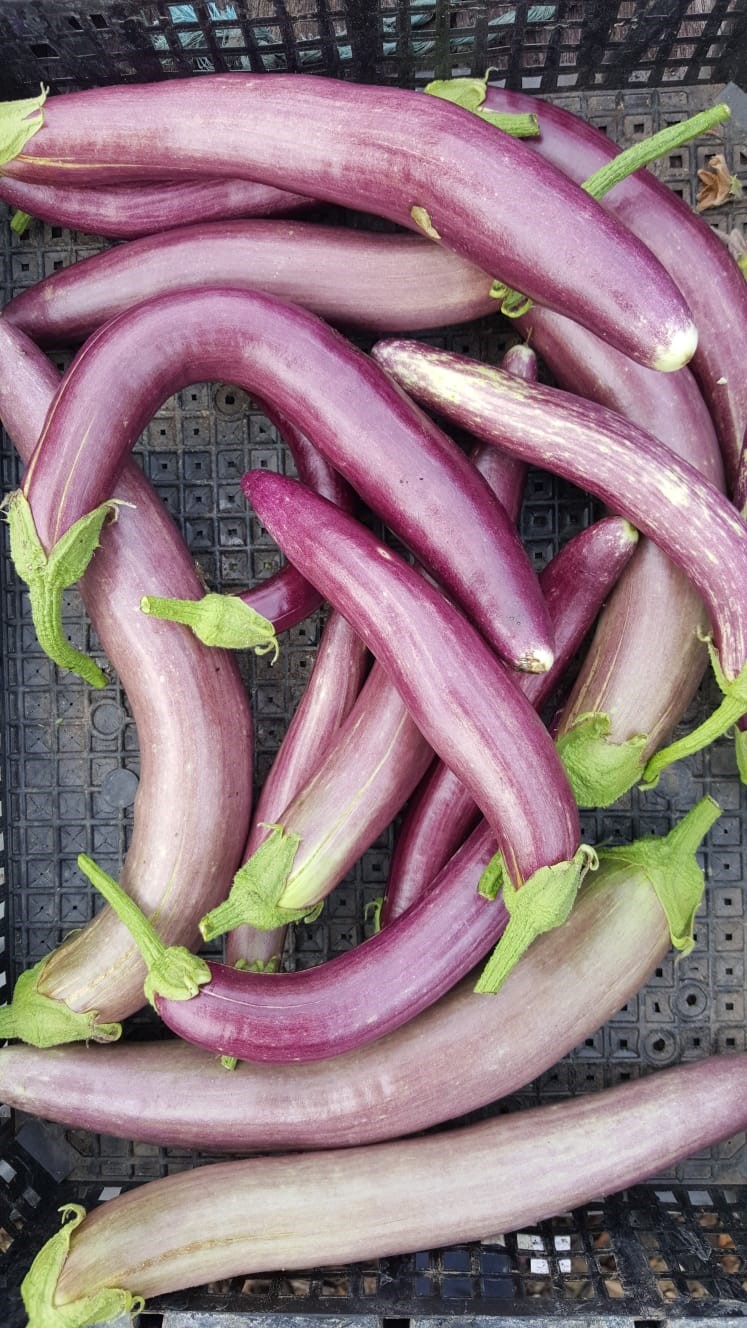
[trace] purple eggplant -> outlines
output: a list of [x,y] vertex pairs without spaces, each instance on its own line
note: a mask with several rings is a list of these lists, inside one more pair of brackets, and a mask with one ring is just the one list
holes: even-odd
[[[743,367],[747,358],[747,287],[738,266],[734,263],[717,234],[675,193],[645,169],[629,176],[601,199],[601,206],[647,246],[659,259],[686,298],[698,329],[698,345],[691,364],[712,415],[721,443],[728,483],[740,510],[747,495],[744,478],[740,479],[740,463],[747,434],[747,384]],[[601,131],[566,110],[523,94],[488,86],[485,108],[506,112],[530,111],[537,114],[542,134],[527,147],[580,184],[618,155],[619,149]]]
[[[189,633],[142,617],[137,608],[143,577],[155,588],[194,597],[202,592],[189,552],[160,500],[133,462],[125,465],[114,494],[123,502],[117,520],[102,532],[101,547],[81,583],[82,596],[109,660],[118,672],[134,714],[142,756],[131,843],[122,876],[127,889],[175,944],[196,942],[196,921],[204,908],[224,897],[241,855],[251,804],[252,724],[244,689],[233,659],[224,652],[210,652]],[[107,1040],[119,1035],[118,1022],[142,1006],[143,966],[127,932],[107,909],[19,980],[12,1003],[0,1010],[0,1037],[19,1037],[49,1045],[74,1038]],[[0,319],[0,414],[24,460],[31,455],[59,377],[44,356],[24,335]]]
[[312,206],[312,200],[245,179],[208,179],[155,181],[142,185],[114,185],[107,187],[76,187],[71,181],[60,187],[30,184],[4,177],[0,181],[0,199],[33,218],[98,236],[119,239],[147,236],[191,223],[240,217],[286,216]]
[[415,235],[370,233],[302,222],[252,221],[192,225],[110,249],[58,271],[15,296],[2,314],[43,345],[81,341],[102,324],[133,305],[169,291],[220,285],[260,290],[301,304],[339,325],[385,333],[404,332],[462,322],[497,311],[496,301],[490,296],[491,278],[466,260]]
[[[474,974],[396,1031],[359,1049],[315,1064],[241,1065],[228,1076],[214,1056],[178,1040],[123,1043],[112,1049],[73,1046],[44,1052],[20,1046],[0,1050],[0,1100],[16,1108],[74,1127],[156,1144],[231,1152],[253,1149],[322,1148],[358,1145],[411,1133],[477,1109],[521,1088],[582,1042],[636,994],[675,940],[681,949],[691,946],[692,919],[703,895],[704,879],[694,857],[700,840],[720,810],[705,798],[666,836],[612,851],[582,886],[574,912],[562,926],[537,939],[495,998],[474,993]],[[677,900],[677,918],[666,916],[659,898]],[[380,994],[372,986],[370,1001],[375,1010]]]
[[76,1304],[95,1308],[99,1320],[142,1309],[146,1298],[240,1274],[342,1264],[474,1240],[522,1229],[598,1197],[623,1190],[743,1130],[747,1124],[747,1054],[711,1057],[568,1101],[506,1115],[444,1133],[361,1148],[218,1163],[150,1182],[99,1206],[89,1215],[75,1204],[63,1210],[64,1225],[36,1259],[21,1290],[31,1323],[50,1321],[54,1309],[75,1313]]
[[[548,674],[518,677],[516,683],[538,711],[553,690],[595,619],[602,602],[635,552],[638,533],[622,518],[606,518],[583,531],[563,547],[540,575],[540,584],[549,609],[556,640],[556,658]],[[449,767],[439,762],[428,774],[411,803],[396,842],[381,919],[386,926],[421,897],[476,823],[479,813],[473,798]]]
[[[341,615],[332,611],[325,625],[311,675],[260,793],[243,859],[247,861],[266,839],[288,805],[316,771],[358,697],[364,676],[368,654],[360,638]],[[240,925],[229,933],[226,943],[226,959],[229,964],[278,966],[283,947],[286,927],[263,932],[247,925]]]
[[[163,400],[186,384],[213,378],[237,382],[283,413],[341,473],[467,609],[489,640],[517,666],[542,672],[552,661],[551,630],[534,571],[505,512],[463,454],[377,366],[309,312],[259,293],[224,289],[187,292],[158,297],[123,314],[91,337],[67,372],[23,481],[23,490],[8,503],[12,549],[26,560],[36,585],[36,621],[56,659],[67,659],[64,632],[49,629],[60,579],[54,562],[73,540],[76,575],[83,559],[83,529],[94,542],[122,460]],[[46,575],[45,557],[56,579]],[[151,592],[145,577],[142,594]]]
[[[578,186],[519,141],[455,107],[413,92],[301,75],[262,76],[231,74],[97,89],[3,107],[12,148],[2,170],[13,179],[58,185],[73,176],[77,185],[106,184],[176,174],[246,177],[381,216],[422,232],[534,299],[581,322],[642,363],[667,371],[684,365],[695,350],[696,336],[687,304],[658,261]],[[584,282],[577,281],[579,250],[584,254]],[[515,185],[521,179],[520,205]]]
[[464,357],[433,350],[415,342],[393,341],[375,346],[373,356],[418,398],[486,440],[553,470],[602,498],[614,513],[624,514],[681,566],[701,594],[710,615],[713,633],[710,655],[724,700],[705,724],[688,736],[688,744],[657,753],[647,764],[643,778],[654,784],[664,764],[700,748],[730,728],[747,710],[747,527],[722,494],[693,468],[643,430],[609,410],[553,388],[530,384]]

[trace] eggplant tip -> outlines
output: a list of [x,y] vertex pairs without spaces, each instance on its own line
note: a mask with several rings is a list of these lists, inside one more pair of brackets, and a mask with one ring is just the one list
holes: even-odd
[[518,660],[516,666],[522,671],[537,674],[547,673],[554,663],[554,653],[547,647],[536,647],[532,651],[528,651]]
[[654,368],[662,372],[672,372],[678,370],[690,361],[696,349],[698,341],[697,329],[694,323],[690,323],[681,328],[673,334],[665,348],[659,352],[653,364]]

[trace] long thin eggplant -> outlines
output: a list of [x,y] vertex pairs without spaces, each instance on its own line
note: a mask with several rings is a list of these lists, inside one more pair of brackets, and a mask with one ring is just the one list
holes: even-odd
[[[91,337],[68,370],[24,479],[23,490],[8,503],[12,550],[19,550],[33,577],[32,599],[37,627],[61,664],[71,657],[63,632],[50,626],[59,608],[62,552],[73,538],[78,579],[85,530],[92,549],[122,460],[163,400],[187,384],[213,378],[235,382],[282,412],[342,474],[468,611],[485,635],[515,666],[543,672],[552,661],[551,630],[535,574],[513,528],[490,489],[456,445],[370,360],[309,312],[256,292],[208,289],[161,296],[124,313]],[[87,662],[73,656],[71,660],[83,673]]]
[[[698,329],[698,345],[691,365],[717,426],[729,487],[740,510],[747,496],[744,473],[740,476],[740,463],[747,434],[747,383],[743,369],[747,355],[747,284],[718,236],[688,205],[648,170],[629,175],[600,200],[603,208],[636,236],[658,257],[686,298]],[[527,146],[580,184],[620,152],[604,133],[566,110],[523,94],[488,86],[485,108],[506,111],[537,113],[542,135]]]
[[157,294],[209,285],[257,289],[297,302],[339,325],[384,333],[407,332],[465,321],[497,311],[496,301],[490,297],[491,278],[463,258],[414,235],[370,233],[305,222],[234,221],[184,226],[152,238],[117,247],[70,265],[19,293],[4,308],[3,315],[43,345],[82,341],[95,329],[124,310]]
[[249,180],[227,178],[212,180],[208,179],[155,181],[140,186],[134,184],[84,188],[68,182],[62,187],[26,183],[3,176],[0,180],[0,199],[34,218],[105,238],[124,239],[147,236],[191,223],[240,217],[286,216],[312,207],[313,200]]
[[589,1096],[500,1117],[445,1133],[348,1150],[258,1158],[203,1167],[149,1183],[97,1207],[88,1217],[78,1205],[63,1209],[64,1225],[40,1253],[21,1287],[31,1328],[50,1322],[53,1307],[66,1309],[70,1328],[108,1320],[139,1307],[151,1296],[240,1274],[345,1263],[481,1239],[523,1227],[637,1183],[744,1129],[747,1124],[747,1054],[736,1054],[679,1066]]
[[[583,806],[609,805],[642,777],[646,764],[685,713],[707,668],[707,651],[701,638],[708,629],[708,617],[699,595],[681,570],[652,542],[643,540],[630,567],[625,571],[606,608],[570,696],[554,728],[564,751],[577,799]],[[517,321],[535,345],[559,386],[615,411],[663,442],[723,492],[724,476],[718,443],[710,415],[692,374],[686,368],[664,378],[632,362],[571,321],[536,307]]]
[[[603,601],[634,554],[639,535],[623,518],[607,518],[587,528],[566,544],[540,575],[540,584],[549,609],[555,635],[556,655],[552,669],[545,675],[523,675],[516,683],[537,711],[557,685],[592,624]],[[388,925],[423,894],[473,827],[479,814],[473,798],[451,769],[440,761],[427,775],[402,824],[394,850],[381,918],[382,925]]]
[[275,822],[236,876],[229,897],[206,914],[199,926],[206,941],[245,923],[270,931],[286,922],[317,914],[319,905],[399,812],[432,762],[433,751],[411,717],[406,704],[380,664],[376,661],[357,700],[308,778],[278,813]]
[[[259,796],[243,857],[245,863],[266,839],[288,805],[317,769],[339,729],[346,719],[359,694],[369,656],[365,647],[355,631],[340,614],[332,611],[324,627],[311,674]],[[286,927],[262,931],[245,924],[231,930],[226,941],[226,960],[230,964],[278,966],[283,947]]]
[[[155,493],[134,463],[126,464],[114,493],[123,503],[116,521],[104,530],[96,559],[83,578],[81,592],[106,654],[119,675],[134,715],[142,752],[132,839],[122,875],[126,888],[176,944],[196,941],[196,921],[206,904],[223,898],[240,858],[251,808],[252,726],[246,695],[232,657],[206,649],[189,632],[145,619],[137,608],[144,576],[154,588],[195,597],[202,591],[185,543]],[[19,1037],[45,1045],[74,1038],[106,1040],[119,1035],[118,1022],[142,1006],[143,966],[126,930],[107,909],[19,980],[12,1003],[0,1010],[0,1037]],[[3,371],[0,381],[0,415],[25,460],[31,455],[59,376],[31,341],[0,318],[0,343]]]
[[[691,945],[692,920],[702,897],[704,878],[694,858],[700,839],[720,810],[706,798],[668,835],[612,851],[582,886],[574,912],[562,926],[542,936],[523,957],[499,994],[490,998],[474,993],[474,974],[392,1034],[355,1051],[310,1065],[240,1065],[227,1075],[213,1056],[178,1040],[123,1043],[112,1049],[72,1046],[43,1052],[19,1045],[0,1050],[0,1101],[69,1126],[161,1145],[234,1152],[251,1149],[320,1148],[361,1145],[418,1131],[477,1109],[521,1088],[582,1042],[636,994],[669,949],[671,932],[681,949]],[[667,919],[661,900],[676,904]]]
[[[455,107],[409,91],[299,75],[260,76],[233,74],[98,89],[0,106],[10,145],[2,171],[14,179],[54,184],[73,177],[78,184],[110,183],[179,173],[242,176],[383,216],[421,231],[545,305],[566,313],[651,367],[672,371],[688,361],[696,346],[696,333],[684,299],[657,260],[579,187],[517,140]],[[576,280],[579,248],[584,252],[585,281]],[[517,205],[516,179],[522,180],[521,206]]]
[[[487,441],[492,441],[523,458],[547,466],[605,500],[612,511],[626,515],[683,568],[704,599],[713,627],[712,662],[724,700],[707,722],[688,736],[688,751],[696,750],[731,727],[747,710],[747,527],[722,494],[693,468],[643,430],[609,410],[556,389],[528,383],[464,357],[434,350],[414,342],[390,341],[374,347],[374,357],[417,397]],[[649,761],[643,777],[654,783],[670,754],[658,753]],[[688,754],[679,746],[673,756]]]

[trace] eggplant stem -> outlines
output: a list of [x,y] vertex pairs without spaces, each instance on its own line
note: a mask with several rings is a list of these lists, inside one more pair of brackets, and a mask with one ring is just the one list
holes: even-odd
[[571,860],[540,868],[518,888],[512,884],[504,871],[502,889],[503,902],[509,914],[509,922],[499,942],[481,973],[474,988],[476,994],[497,993],[512,970],[537,936],[562,924],[570,914],[580,886],[587,872],[598,867],[598,858],[594,849],[587,845],[581,845]]
[[600,862],[611,860],[627,863],[646,874],[666,916],[673,947],[686,955],[692,950],[694,943],[694,920],[704,892],[705,880],[695,855],[705,835],[721,814],[722,809],[710,796],[700,799],[665,836],[654,836],[600,851]]
[[95,662],[74,647],[66,637],[62,620],[62,592],[81,578],[99,545],[102,527],[109,516],[117,513],[118,500],[106,501],[71,525],[47,554],[37,533],[31,507],[23,490],[17,490],[5,500],[9,530],[11,557],[18,574],[28,587],[34,625],[39,643],[50,659],[61,667],[75,673],[91,686],[101,688],[107,685],[107,677]]
[[98,1023],[98,1011],[75,1011],[63,1002],[46,995],[40,990],[47,961],[46,957],[20,976],[15,986],[11,1003],[0,1009],[0,1042],[9,1039],[17,1039],[35,1047],[47,1048],[77,1041],[113,1042],[121,1036],[122,1029],[120,1023]]
[[187,1000],[196,995],[200,986],[210,981],[212,975],[206,962],[182,946],[167,947],[136,903],[109,874],[105,872],[87,854],[80,854],[77,860],[79,868],[110,905],[135,942],[148,969],[144,985],[145,998],[153,1005],[158,994],[172,1000]]
[[62,1216],[62,1226],[37,1254],[21,1286],[21,1294],[28,1317],[28,1328],[91,1328],[95,1325],[109,1322],[124,1315],[138,1316],[146,1306],[144,1298],[122,1288],[103,1288],[89,1297],[83,1297],[63,1305],[55,1304],[55,1294],[60,1275],[68,1256],[74,1232],[86,1218],[86,1210],[78,1204],[68,1204],[58,1210]]
[[208,593],[200,600],[186,600],[145,595],[140,602],[140,610],[148,616],[188,626],[199,640],[208,646],[229,649],[251,649],[258,655],[274,651],[273,663],[278,656],[279,648],[273,623],[236,596]]
[[201,919],[199,925],[202,936],[207,941],[245,924],[261,931],[274,930],[296,920],[313,921],[323,909],[323,901],[316,905],[310,904],[297,908],[283,908],[278,903],[287,885],[301,838],[296,832],[287,832],[281,824],[274,824],[270,827],[271,833],[236,873],[228,898]]
[[42,84],[40,94],[36,97],[0,103],[0,166],[7,164],[21,153],[26,143],[42,126],[44,122],[43,108],[49,89]]
[[33,219],[32,215],[20,209],[16,209],[13,214],[10,221],[10,227],[11,231],[19,235],[23,235]]
[[[689,757],[725,734],[740,720],[747,710],[747,662],[742,668],[736,678],[730,680],[726,678],[721,668],[715,648],[709,638],[708,647],[717,683],[724,694],[724,699],[705,721],[688,734],[665,747],[651,757],[644,770],[641,788],[647,790],[655,787],[663,771],[674,762]],[[740,767],[740,776],[744,781],[744,772]]]

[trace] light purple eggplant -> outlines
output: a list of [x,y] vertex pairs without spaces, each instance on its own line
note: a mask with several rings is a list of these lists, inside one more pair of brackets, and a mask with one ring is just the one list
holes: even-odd
[[[667,740],[693,698],[707,666],[707,651],[700,637],[708,630],[708,617],[702,601],[685,574],[651,541],[642,541],[629,568],[625,570],[603,614],[569,699],[553,726],[566,756],[578,802],[585,806],[609,805],[641,778],[648,759]],[[634,363],[568,320],[536,307],[517,321],[550,369],[558,386],[609,408],[658,438],[723,492],[724,476],[718,443],[710,415],[692,374],[687,368],[664,378]]]
[[[154,298],[120,316],[91,337],[68,370],[22,484],[41,546],[49,552],[76,521],[108,499],[125,456],[161,402],[188,383],[215,378],[235,382],[283,413],[316,447],[465,607],[489,640],[517,666],[543,672],[552,661],[551,630],[534,571],[504,511],[463,453],[373,362],[309,312],[259,293],[224,289],[185,292]],[[144,577],[143,595],[151,593]]]
[[[126,505],[102,534],[101,547],[81,583],[83,599],[110,662],[119,675],[135,718],[141,751],[140,780],[135,804],[133,833],[124,868],[124,886],[175,943],[195,943],[197,919],[207,903],[223,898],[240,858],[251,806],[252,728],[248,703],[234,660],[224,652],[211,652],[186,631],[143,617],[138,608],[143,577],[155,588],[194,597],[202,592],[191,558],[173,521],[134,463],[125,465],[115,493]],[[0,1012],[0,1035],[61,1041],[72,1037],[107,1040],[119,1035],[118,1022],[141,1007],[144,968],[127,932],[108,908],[27,974],[22,975],[12,1003]],[[60,376],[30,340],[0,319],[0,414],[23,459],[29,459]]]
[[147,239],[121,245],[77,262],[22,291],[6,305],[2,314],[43,345],[83,341],[92,331],[132,305],[168,291],[207,286],[227,286],[260,290],[301,304],[337,324],[386,334],[449,325],[497,312],[497,303],[490,295],[491,278],[468,261],[416,235],[370,233],[298,221],[229,221],[187,226]]
[[[376,661],[357,699],[303,784],[275,816],[270,835],[265,834],[236,877],[229,897],[204,917],[199,928],[207,941],[245,923],[272,932],[286,918],[290,921],[315,913],[319,905],[397,815],[422,778],[433,757],[432,749],[410,716],[406,704],[380,664]],[[292,840],[287,851],[268,861],[268,846],[272,837]]]
[[[44,99],[4,106],[5,120],[31,136],[2,170],[13,179],[53,184],[73,178],[78,185],[104,184],[176,174],[247,177],[326,201],[374,213],[423,232],[525,294],[581,322],[641,362],[663,370],[677,369],[692,356],[697,339],[686,303],[658,261],[579,187],[517,140],[456,107],[409,91],[301,75],[262,76],[234,74],[96,89]],[[577,281],[579,250],[584,253],[584,282]],[[515,185],[521,179],[520,207]]]
[[607,409],[553,388],[528,383],[464,357],[430,349],[415,342],[392,341],[375,346],[373,356],[418,398],[455,422],[523,458],[552,469],[603,499],[612,511],[625,515],[681,566],[701,594],[710,615],[714,642],[713,659],[717,680],[726,697],[709,724],[694,740],[701,745],[729,727],[747,710],[746,666],[747,656],[747,526],[717,488],[648,433]]
[[[698,345],[691,364],[715,423],[722,449],[729,488],[740,511],[747,496],[744,471],[740,477],[740,464],[747,432],[747,382],[743,368],[747,357],[747,287],[741,272],[712,228],[670,189],[647,170],[641,170],[622,181],[601,199],[601,206],[647,246],[656,255],[684,295],[698,328]],[[520,93],[488,86],[485,107],[496,111],[537,113],[542,135],[535,140],[526,140],[530,149],[580,184],[617,155],[619,150],[603,132],[566,110]]]
[[640,1182],[743,1130],[747,1124],[747,1054],[736,1054],[678,1066],[596,1093],[423,1137],[348,1150],[258,1158],[209,1165],[150,1182],[98,1206],[90,1215],[76,1205],[63,1210],[64,1226],[26,1277],[21,1291],[32,1324],[56,1307],[92,1304],[105,1322],[124,1311],[141,1310],[149,1297],[238,1275],[282,1269],[330,1266],[494,1237],[496,1232],[519,1230]]
[[[228,1075],[214,1056],[177,1039],[152,1043],[126,1042],[112,1049],[71,1046],[43,1052],[18,1045],[0,1050],[0,1102],[73,1127],[162,1145],[230,1152],[252,1149],[325,1148],[356,1145],[404,1135],[475,1110],[521,1088],[589,1036],[638,992],[670,947],[670,927],[653,884],[671,886],[684,915],[692,917],[703,891],[703,877],[693,860],[700,838],[719,810],[706,799],[668,835],[658,840],[652,857],[637,863],[612,854],[583,884],[572,916],[560,927],[537,939],[497,996],[475,994],[473,974],[431,1006],[387,1036],[351,1052],[309,1065],[240,1065]],[[385,989],[376,988],[372,969],[370,1002],[374,1010]]]
[[[603,601],[635,552],[638,535],[624,518],[606,518],[592,525],[566,544],[540,575],[540,584],[549,609],[556,640],[556,657],[552,668],[546,675],[516,677],[517,685],[537,711],[554,689],[593,623]],[[396,841],[381,919],[383,927],[392,922],[424,893],[476,823],[479,813],[473,798],[447,765],[439,762],[428,774],[411,803]]]
[[[333,610],[326,621],[310,677],[259,795],[243,857],[245,863],[267,838],[272,824],[277,823],[288,805],[316,771],[359,695],[369,657],[364,644],[344,618]],[[277,967],[283,950],[286,927],[262,932],[246,924],[231,930],[226,939],[226,962],[234,966],[238,960],[244,966],[260,965]]]
[[34,218],[105,238],[122,239],[145,236],[193,223],[240,217],[286,216],[312,207],[312,200],[245,179],[209,179],[153,181],[146,184],[113,185],[106,187],[77,187],[71,181],[61,186],[38,185],[0,177],[0,199]]

